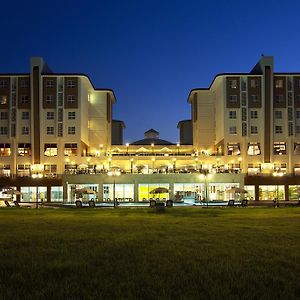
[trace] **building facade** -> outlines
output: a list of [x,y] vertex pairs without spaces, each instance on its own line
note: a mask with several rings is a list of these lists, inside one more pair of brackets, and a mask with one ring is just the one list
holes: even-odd
[[[93,198],[100,202],[111,202],[115,196],[119,201],[144,202],[154,198],[179,200],[189,202],[205,200],[227,200],[235,196],[226,192],[232,187],[239,187],[248,191],[247,198],[255,200],[270,200],[276,198],[288,200],[296,200],[300,191],[300,74],[273,73],[273,57],[263,57],[250,73],[234,73],[217,75],[209,88],[194,89],[189,94],[188,101],[191,105],[192,119],[178,122],[180,133],[180,143],[173,143],[159,138],[159,133],[153,129],[146,132],[144,139],[123,144],[124,121],[113,121],[112,108],[117,99],[111,89],[96,89],[85,74],[54,74],[41,58],[32,58],[29,74],[0,74],[0,175],[2,192],[8,187],[14,187],[22,192],[21,201],[34,201],[42,199],[49,202],[74,202],[77,196],[76,190],[87,188],[95,192],[84,196],[87,200]],[[158,187],[166,187],[170,192],[157,195],[151,192]],[[120,176],[111,176],[113,170],[120,170]]]

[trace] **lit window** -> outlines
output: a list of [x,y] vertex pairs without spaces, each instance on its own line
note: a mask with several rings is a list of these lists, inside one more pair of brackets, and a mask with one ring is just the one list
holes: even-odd
[[276,125],[275,128],[275,133],[278,134],[282,134],[283,133],[283,129],[282,126]]
[[18,144],[18,156],[31,156],[31,144]]
[[74,88],[75,86],[75,81],[73,80],[67,80],[67,87],[70,88]]
[[230,155],[240,155],[240,144],[238,143],[228,143],[227,148],[227,154]]
[[275,118],[278,119],[282,119],[282,111],[277,111],[279,110],[275,111]]
[[7,135],[8,133],[8,127],[4,126],[1,126],[0,129],[0,135]]
[[47,117],[46,115],[47,119],[48,120],[53,120],[54,118],[54,112],[47,112]]
[[256,126],[251,126],[250,129],[251,134],[258,134],[258,127]]
[[0,144],[0,156],[10,156],[11,153],[10,144]]
[[29,120],[29,112],[25,111],[27,112],[22,112],[22,120]]
[[249,143],[248,146],[247,154],[251,156],[258,155],[262,154],[261,153],[260,148],[260,143]]
[[294,143],[294,154],[296,155],[300,155],[300,142],[296,142],[298,143]]
[[76,113],[74,112],[68,112],[68,118],[69,120],[73,120],[76,119]]
[[75,135],[75,126],[70,126],[72,127],[68,127],[68,134],[71,135]]
[[273,154],[276,155],[282,155],[286,154],[286,143],[284,142],[275,142],[273,145]]
[[47,135],[53,135],[54,133],[54,127],[50,126],[48,126],[47,129]]
[[77,145],[76,143],[72,144],[74,143],[67,143],[69,144],[65,144],[64,155],[67,156],[77,155]]
[[0,119],[3,120],[7,120],[8,118],[8,112],[6,111],[1,111],[0,114]]
[[230,95],[229,97],[229,101],[232,103],[237,103],[238,100],[237,95]]
[[252,110],[251,109],[250,114],[251,119],[257,119],[258,117],[258,111],[254,110]]
[[281,79],[276,79],[275,82],[275,88],[283,88],[283,80]]
[[229,80],[229,84],[230,88],[235,89],[237,88],[237,80]]
[[237,130],[236,126],[230,126],[229,129],[229,134],[237,134]]
[[57,156],[57,144],[45,144],[44,147],[44,155],[50,157]]
[[258,86],[258,80],[254,79],[252,79],[251,78],[250,83],[251,88],[257,88]]
[[75,103],[75,96],[73,95],[68,95],[67,98],[67,102],[70,103],[68,104]]
[[236,111],[229,111],[229,119],[236,119]]
[[0,98],[0,104],[7,104],[7,96],[5,96],[1,95]]
[[27,126],[23,126],[22,129],[22,135],[29,135],[29,127]]

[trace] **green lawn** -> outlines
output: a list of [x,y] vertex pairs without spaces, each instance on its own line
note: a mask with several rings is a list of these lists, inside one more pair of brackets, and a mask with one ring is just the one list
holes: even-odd
[[118,298],[137,299],[300,299],[300,208],[173,208],[162,214],[157,214],[149,208],[85,209],[28,209],[2,208],[0,212],[0,299],[114,299]]

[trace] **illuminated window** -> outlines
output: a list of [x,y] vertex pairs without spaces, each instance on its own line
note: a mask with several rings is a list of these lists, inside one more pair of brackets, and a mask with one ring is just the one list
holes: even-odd
[[240,155],[240,144],[238,143],[228,143],[227,148],[227,154],[230,155]]
[[65,143],[64,155],[67,156],[76,156],[78,151],[77,146],[77,144],[75,143],[67,143],[66,145]]
[[248,143],[248,147],[247,154],[251,156],[258,155],[262,154],[261,153],[260,148],[260,143]]
[[57,156],[57,144],[45,144],[44,147],[44,155],[50,157]]
[[19,143],[18,146],[18,156],[31,156],[31,144],[27,144]]
[[1,105],[6,104],[7,104],[7,96],[0,95],[0,104],[3,104]]
[[295,144],[294,142],[294,154],[296,155],[300,155],[300,142],[296,142]]
[[283,80],[281,79],[276,79],[275,82],[275,88],[283,88]]
[[26,176],[30,176],[30,164],[18,164],[17,167],[17,176],[23,177]]
[[229,84],[230,88],[235,89],[237,88],[237,80],[229,80]]
[[285,155],[286,153],[286,143],[284,142],[274,142],[273,147],[273,154],[276,155]]
[[0,144],[0,156],[10,156],[11,153],[10,144]]
[[0,168],[0,176],[2,176],[9,177],[11,174],[10,169],[10,165],[2,165],[1,163]]
[[53,164],[45,164],[44,167],[44,171],[45,177],[55,177],[55,176],[57,172],[57,165]]

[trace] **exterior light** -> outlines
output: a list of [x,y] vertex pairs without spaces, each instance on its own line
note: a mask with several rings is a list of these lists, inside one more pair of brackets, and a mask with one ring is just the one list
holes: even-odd
[[113,178],[113,200],[114,208],[116,208],[116,202],[115,193],[116,177],[121,175],[121,174],[120,170],[112,170],[107,173],[108,175],[108,176],[114,177]]

